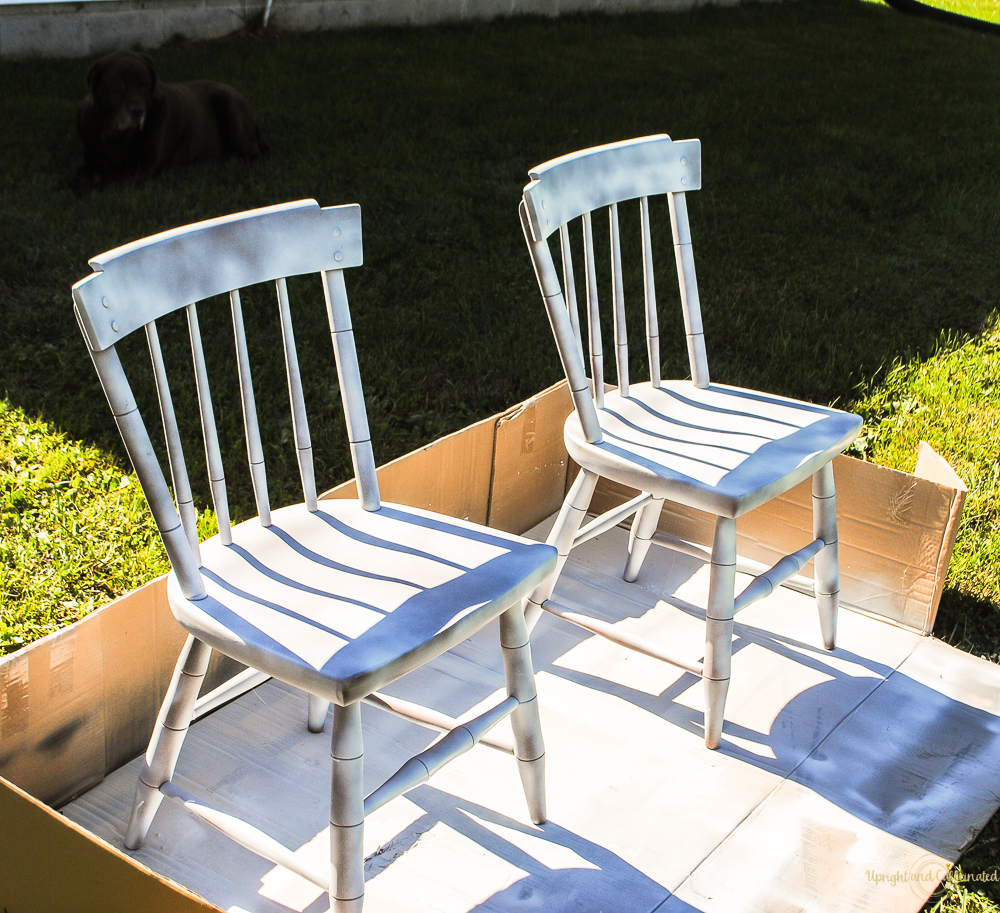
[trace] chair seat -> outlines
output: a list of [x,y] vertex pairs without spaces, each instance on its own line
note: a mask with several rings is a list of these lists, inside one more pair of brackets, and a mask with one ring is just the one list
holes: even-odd
[[627,398],[608,390],[603,408],[596,410],[604,439],[599,445],[586,442],[576,411],[568,417],[564,428],[567,451],[582,467],[639,490],[727,518],[737,518],[808,478],[855,439],[863,426],[861,418],[850,413],[744,389],[714,384],[703,390],[689,381],[664,381],[658,389],[647,383],[631,385]]
[[530,593],[554,569],[557,553],[553,547],[415,508],[383,503],[378,511],[364,511],[356,500],[321,500],[314,514],[299,504],[272,512],[272,526],[264,528],[256,517],[233,528],[231,545],[223,545],[217,536],[201,545],[206,598],[186,600],[173,573],[168,580],[169,605],[180,623],[193,635],[237,660],[342,706],[360,699],[458,643]]

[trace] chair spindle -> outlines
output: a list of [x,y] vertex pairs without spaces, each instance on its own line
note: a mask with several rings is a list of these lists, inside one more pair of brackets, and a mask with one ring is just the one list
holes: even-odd
[[661,387],[661,374],[657,309],[652,253],[648,197],[640,197],[640,210],[642,237],[644,292],[646,315],[647,344],[651,385],[655,388]]
[[311,441],[294,336],[291,319],[286,280],[281,277],[276,282],[292,419],[299,469],[303,487],[304,501],[309,512],[317,511],[317,495]]
[[199,598],[205,594],[204,586],[195,557],[165,481],[160,466],[117,352],[113,346],[101,351],[91,350],[91,356],[126,446],[127,451],[184,594],[188,598]]
[[587,291],[588,321],[591,364],[591,373],[594,401],[598,409],[604,406],[604,381],[602,345],[596,271],[591,213],[587,212],[582,215],[585,255],[585,278]]
[[192,304],[186,307],[188,320],[202,428],[213,503],[217,518],[220,538],[224,545],[232,544],[231,526],[224,473],[201,338],[196,306]]
[[199,556],[199,545],[196,513],[175,413],[155,322],[151,321],[144,327],[151,356],[167,451],[176,504],[182,525],[195,556]]
[[267,527],[271,525],[269,502],[265,467],[246,339],[240,295],[238,290],[232,290],[230,294],[231,307],[237,354],[238,373],[240,382],[241,399],[251,477],[259,519],[262,526]]
[[619,392],[624,397],[629,396],[629,377],[627,331],[625,317],[620,235],[617,202],[609,206],[613,296],[614,300],[613,321],[615,336],[615,353]]
[[568,380],[570,392],[579,415],[588,441],[599,443],[602,437],[590,383],[587,374],[580,339],[574,332],[547,240],[535,241],[532,236],[526,208],[522,202],[519,212],[526,241],[536,253],[533,262],[548,316],[557,341],[558,351]]
[[364,510],[377,511],[380,506],[377,476],[353,332],[342,270],[323,272],[324,287],[333,344],[341,385],[341,392],[359,499]]
[[583,350],[573,265],[568,224],[564,223],[560,227],[559,231],[561,252],[563,268],[563,284],[565,300],[573,330],[582,359],[583,359]]
[[696,387],[707,388],[710,384],[702,321],[686,202],[685,193],[667,193],[669,204],[681,301],[687,339],[692,379]]

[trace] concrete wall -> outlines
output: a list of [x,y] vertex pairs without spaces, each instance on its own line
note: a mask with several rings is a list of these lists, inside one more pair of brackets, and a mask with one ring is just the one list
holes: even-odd
[[[83,2],[50,2],[0,5],[0,56],[14,58],[31,56],[80,57],[137,45],[154,49],[177,35],[192,39],[215,39],[240,29],[248,19],[263,12],[265,0],[87,0]],[[273,0],[271,20],[276,27],[292,32],[389,25],[422,25],[441,22],[481,21],[520,15],[558,16],[569,13],[596,11],[612,13],[648,10],[685,10],[697,5],[702,0]],[[714,0],[729,5],[740,0]]]

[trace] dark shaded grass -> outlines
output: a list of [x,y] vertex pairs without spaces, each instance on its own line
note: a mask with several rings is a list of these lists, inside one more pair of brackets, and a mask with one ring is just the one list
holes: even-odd
[[[252,167],[236,162],[198,166],[78,199],[58,186],[79,160],[72,120],[89,61],[0,61],[0,392],[30,413],[127,461],[72,317],[68,287],[87,272],[86,258],[127,241],[198,219],[302,197],[363,206],[366,265],[347,277],[379,463],[510,405],[559,379],[560,371],[518,225],[516,206],[529,166],[580,147],[656,132],[703,140],[704,188],[689,201],[713,379],[823,402],[850,403],[864,381],[877,383],[893,363],[929,356],[943,335],[957,340],[976,336],[1000,299],[1000,41],[843,0],[698,10],[683,14],[502,21],[487,25],[351,32],[178,46],[153,53],[163,79],[215,78],[236,85],[250,101],[274,148],[269,159]],[[296,326],[323,488],[351,475],[319,286],[304,282]],[[298,497],[275,310],[269,289],[243,296],[260,412],[271,434],[269,476],[276,503]],[[236,514],[252,513],[227,306],[222,301],[200,307]],[[1000,653],[997,595],[980,601],[953,589],[942,606],[942,635],[953,629],[972,652]],[[662,349],[665,376],[686,374],[686,357],[678,313],[665,308]],[[676,300],[665,206],[660,205],[656,244],[664,302]],[[166,358],[189,377],[185,326],[171,318],[162,329]],[[207,503],[193,416],[188,416],[189,464],[200,503]],[[642,374],[641,326],[632,326],[633,374]],[[148,411],[154,402],[148,376],[140,374],[136,390]],[[176,382],[178,406],[193,405],[193,385]],[[623,209],[626,246],[634,242],[636,215]],[[637,268],[625,278],[633,299],[640,280]],[[595,227],[603,249],[606,222]]]
[[[998,44],[979,36],[911,21],[883,10],[843,2],[702,10],[682,15],[502,22],[482,26],[314,35],[261,43],[199,45],[154,54],[163,79],[210,76],[232,82],[249,97],[275,148],[271,159],[252,168],[237,162],[195,167],[78,200],[57,185],[78,159],[72,122],[86,61],[0,63],[2,122],[21,126],[0,136],[2,205],[0,385],[14,403],[118,454],[117,434],[101,402],[69,309],[68,285],[86,273],[86,257],[129,240],[197,219],[298,197],[363,205],[367,265],[348,278],[380,462],[510,404],[558,379],[559,370],[517,223],[516,203],[530,165],[581,146],[660,131],[703,139],[705,188],[690,201],[713,377],[819,401],[843,401],[893,360],[931,351],[942,329],[974,334],[997,301]],[[249,333],[261,343],[254,365],[265,420],[282,428],[281,365],[271,304],[262,297],[248,300]],[[316,296],[297,320],[311,402],[328,407],[330,369],[324,314]],[[238,451],[239,412],[231,377],[216,380],[223,437]],[[334,484],[350,474],[345,452],[319,437],[321,484]],[[228,315],[222,307],[201,310],[206,336],[217,335],[229,365]],[[677,333],[664,339],[665,373],[685,373],[684,342]],[[660,231],[661,290],[672,285],[668,235]],[[280,490],[294,474],[287,461],[271,471]],[[234,502],[249,507],[249,489],[240,472]],[[184,359],[182,327],[170,352]]]

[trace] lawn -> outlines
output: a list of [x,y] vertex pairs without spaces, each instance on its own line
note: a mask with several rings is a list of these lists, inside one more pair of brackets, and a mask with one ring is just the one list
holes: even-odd
[[[79,159],[72,121],[89,61],[0,61],[0,115],[10,127],[0,138],[0,449],[0,652],[11,650],[163,570],[162,558],[70,309],[69,287],[88,272],[87,258],[129,240],[202,218],[303,197],[362,205],[366,263],[347,278],[379,463],[512,404],[559,379],[560,370],[518,225],[516,205],[530,166],[577,148],[660,131],[703,141],[704,188],[689,201],[713,379],[858,409],[867,417],[863,457],[910,470],[920,435],[939,447],[973,486],[936,634],[995,660],[1000,648],[997,335],[1000,280],[1000,40],[850,0],[806,0],[674,14],[501,21],[481,25],[332,33],[175,45],[152,54],[163,79],[223,79],[244,92],[270,138],[274,152],[255,167],[236,162],[198,166],[78,199],[59,185]],[[296,324],[323,488],[350,476],[322,303],[312,288]],[[286,442],[290,428],[273,302],[262,293],[244,297],[261,417],[274,432],[268,472],[275,501],[294,499],[297,469]],[[234,510],[241,517],[253,511],[234,372],[221,361],[210,364]],[[685,374],[686,352],[668,276],[673,267],[664,205],[659,208],[664,375]],[[232,346],[227,307],[199,309],[205,338]],[[184,326],[168,320],[161,333],[167,360],[187,360]],[[997,864],[996,821],[971,851],[978,869]],[[209,501],[189,423],[191,477],[202,509]],[[136,390],[147,406],[154,402],[148,378]],[[174,390],[180,404],[191,402],[191,384]],[[636,338],[634,376],[641,372],[642,345]],[[637,290],[640,274],[626,276],[626,292]]]

